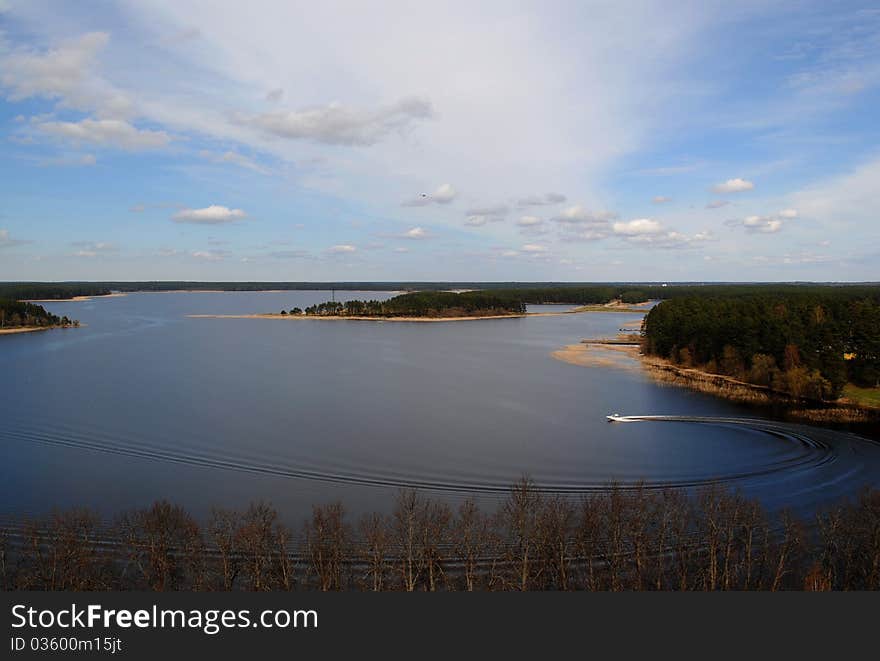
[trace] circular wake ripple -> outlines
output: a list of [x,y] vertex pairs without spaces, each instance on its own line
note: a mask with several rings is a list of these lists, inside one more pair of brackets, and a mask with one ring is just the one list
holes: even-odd
[[[222,457],[183,451],[179,448],[140,445],[133,442],[123,444],[109,439],[85,438],[74,432],[57,432],[15,429],[0,430],[0,439],[72,448],[150,460],[278,477],[367,486],[479,493],[501,493],[509,491],[511,482],[484,482],[448,481],[392,474],[359,473],[280,464],[275,460],[271,464],[240,457]],[[659,480],[614,482],[620,488],[638,488],[657,489],[679,487],[698,487],[718,483],[732,483],[770,476],[789,476],[802,471],[815,471],[836,461],[841,441],[875,443],[867,439],[829,430],[767,420],[741,418],[672,416],[627,416],[624,422],[672,422],[742,427],[764,434],[772,441],[789,444],[794,453],[782,461],[744,471],[683,480]],[[602,491],[609,489],[609,479],[602,482],[572,483],[537,482],[536,488],[544,493],[575,494]]]

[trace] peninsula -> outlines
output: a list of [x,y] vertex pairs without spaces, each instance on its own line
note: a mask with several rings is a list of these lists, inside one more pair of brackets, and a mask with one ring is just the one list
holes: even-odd
[[31,303],[4,299],[0,299],[0,335],[29,332],[59,328],[74,327],[79,325],[78,321],[72,320],[65,316],[60,317],[46,311],[42,306]]

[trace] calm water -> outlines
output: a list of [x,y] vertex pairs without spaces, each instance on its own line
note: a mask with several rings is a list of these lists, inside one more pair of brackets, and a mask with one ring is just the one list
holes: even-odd
[[[351,513],[388,508],[396,490],[409,484],[453,500],[472,494],[491,506],[510,483],[526,472],[547,491],[577,493],[601,487],[609,482],[696,485],[720,479],[775,507],[790,506],[804,513],[850,494],[864,484],[880,485],[880,445],[849,434],[788,425],[674,421],[607,424],[606,413],[755,418],[755,412],[683,389],[657,386],[636,371],[574,366],[551,359],[550,352],[585,337],[612,335],[635,315],[606,313],[436,324],[186,318],[188,314],[252,313],[302,307],[328,299],[328,292],[238,293],[147,293],[91,301],[44,304],[50,311],[80,319],[85,328],[0,337],[0,421],[0,514],[41,513],[53,507],[90,506],[109,514],[166,497],[203,516],[213,506],[243,507],[257,498],[272,501],[289,521],[298,522],[314,503],[341,499]],[[336,292],[337,299],[388,297],[374,292]]]

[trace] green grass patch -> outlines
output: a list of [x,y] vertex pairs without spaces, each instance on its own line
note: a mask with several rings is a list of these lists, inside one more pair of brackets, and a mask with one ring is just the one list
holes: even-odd
[[858,387],[852,384],[848,384],[844,387],[843,396],[863,406],[868,406],[880,408],[880,388],[866,388]]

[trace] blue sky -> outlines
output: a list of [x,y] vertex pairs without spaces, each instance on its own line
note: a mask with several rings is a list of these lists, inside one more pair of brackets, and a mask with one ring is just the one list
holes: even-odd
[[338,3],[178,1],[60,2],[0,0],[0,280],[128,279],[277,280],[880,280],[880,10],[873,3],[574,2]]

